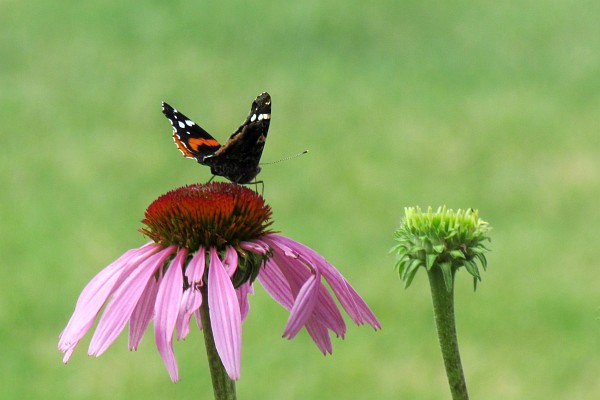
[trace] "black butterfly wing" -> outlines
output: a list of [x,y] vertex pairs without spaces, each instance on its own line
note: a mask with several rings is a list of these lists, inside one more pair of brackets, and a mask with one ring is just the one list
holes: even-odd
[[192,120],[163,101],[162,106],[163,114],[168,118],[173,128],[173,138],[175,143],[184,156],[188,158],[194,158],[200,163],[204,164],[205,157],[213,154],[218,151],[221,147],[220,143],[207,132]]
[[232,163],[237,163],[249,167],[257,168],[262,154],[270,125],[271,113],[271,99],[269,94],[265,92],[260,95],[254,100],[250,113],[243,124],[231,135],[227,142],[212,155],[206,158],[206,163],[212,163],[210,159],[219,160],[219,162]]

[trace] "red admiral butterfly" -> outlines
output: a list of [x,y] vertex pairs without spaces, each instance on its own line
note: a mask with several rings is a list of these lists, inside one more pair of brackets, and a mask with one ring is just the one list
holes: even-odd
[[235,183],[242,184],[249,183],[258,175],[261,169],[259,163],[267,136],[271,115],[271,99],[269,94],[265,92],[257,97],[252,104],[250,113],[246,120],[230,137],[223,146],[207,132],[193,121],[166,103],[162,102],[162,111],[170,121],[174,131],[173,136],[176,145],[186,158],[195,158],[202,165],[210,166],[212,174],[222,176]]

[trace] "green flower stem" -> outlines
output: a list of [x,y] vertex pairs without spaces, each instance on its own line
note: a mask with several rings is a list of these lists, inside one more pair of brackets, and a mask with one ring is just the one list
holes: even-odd
[[215,400],[236,400],[236,393],[235,382],[230,379],[226,371],[216,350],[209,313],[207,289],[206,285],[201,288],[203,301],[200,309],[202,326],[204,334],[205,344],[211,377],[212,381]]
[[448,380],[453,400],[468,400],[468,394],[460,357],[455,325],[454,309],[453,286],[449,291],[445,283],[441,268],[435,267],[428,270],[428,275],[431,289],[435,320],[442,354]]

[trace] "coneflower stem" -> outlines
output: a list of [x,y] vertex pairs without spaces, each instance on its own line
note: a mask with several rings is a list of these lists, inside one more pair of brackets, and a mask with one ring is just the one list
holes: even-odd
[[460,357],[455,325],[454,308],[454,285],[452,285],[452,290],[448,291],[444,281],[442,270],[435,265],[428,273],[432,296],[434,315],[442,355],[453,400],[468,400],[468,394]]
[[205,344],[213,388],[215,400],[236,400],[236,395],[235,382],[230,379],[222,363],[219,355],[216,349],[211,324],[209,312],[207,287],[205,284],[201,289],[202,297],[203,301],[200,309],[201,319]]

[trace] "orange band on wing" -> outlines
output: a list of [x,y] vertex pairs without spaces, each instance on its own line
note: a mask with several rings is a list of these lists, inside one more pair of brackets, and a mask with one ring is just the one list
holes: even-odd
[[173,138],[176,144],[179,149],[183,154],[186,157],[194,158],[194,156],[180,140],[177,135],[173,135]]
[[220,145],[219,142],[214,139],[195,138],[191,138],[188,142],[189,147],[194,151],[198,152],[201,147],[217,148],[221,146]]

